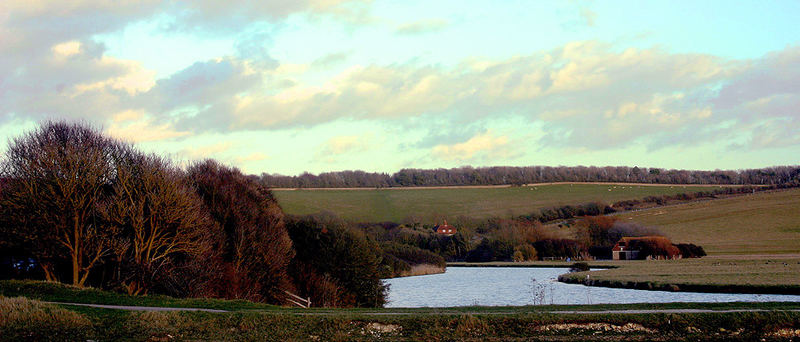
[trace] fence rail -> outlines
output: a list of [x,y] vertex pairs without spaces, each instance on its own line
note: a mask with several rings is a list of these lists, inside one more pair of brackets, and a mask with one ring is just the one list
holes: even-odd
[[303,298],[290,292],[284,290],[284,291],[288,296],[287,301],[293,304],[303,308],[310,308],[312,303],[310,297],[307,298]]

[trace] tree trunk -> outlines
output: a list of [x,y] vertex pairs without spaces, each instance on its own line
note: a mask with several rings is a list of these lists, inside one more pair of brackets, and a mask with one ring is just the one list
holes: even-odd
[[43,263],[42,262],[41,266],[45,275],[46,281],[51,282],[55,282],[56,280],[55,276],[53,272],[52,265]]
[[79,223],[77,215],[73,218],[74,224],[73,239],[72,260],[72,284],[80,287],[82,286],[79,275],[80,267],[79,256],[81,252],[80,249],[80,242]]

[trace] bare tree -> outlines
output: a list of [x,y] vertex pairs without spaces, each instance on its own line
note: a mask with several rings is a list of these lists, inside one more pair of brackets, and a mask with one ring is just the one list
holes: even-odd
[[2,204],[15,214],[12,220],[17,233],[22,234],[26,240],[37,242],[34,253],[39,259],[48,279],[55,279],[54,266],[58,259],[67,259],[71,267],[71,283],[83,287],[92,269],[110,253],[113,242],[114,228],[103,221],[99,209],[106,204],[111,181],[116,171],[112,156],[123,144],[101,134],[97,129],[81,123],[46,122],[36,130],[11,141],[3,166],[3,175],[10,182]]
[[130,148],[116,156],[117,171],[113,187],[113,197],[107,211],[107,217],[122,232],[123,248],[117,252],[125,268],[123,283],[130,294],[145,294],[153,285],[154,279],[165,276],[175,265],[174,258],[179,257],[203,255],[211,248],[208,236],[215,229],[201,199],[189,184],[183,172],[174,166],[167,160],[154,155],[145,155]]

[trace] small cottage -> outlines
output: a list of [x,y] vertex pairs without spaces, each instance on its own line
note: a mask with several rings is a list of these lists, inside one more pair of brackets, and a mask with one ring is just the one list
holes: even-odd
[[630,249],[630,244],[631,240],[637,238],[629,237],[622,237],[612,249],[612,260],[635,260],[638,256],[639,250],[634,250]]
[[457,231],[455,227],[448,225],[446,220],[443,221],[445,222],[441,225],[437,225],[434,227],[434,231],[441,235],[450,236],[451,236],[457,233]]

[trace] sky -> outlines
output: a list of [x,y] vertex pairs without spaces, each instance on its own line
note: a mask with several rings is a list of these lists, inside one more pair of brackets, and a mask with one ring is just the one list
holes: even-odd
[[800,164],[800,2],[794,1],[469,1],[296,0],[252,1],[5,0],[0,3],[0,137],[10,140],[50,119],[82,120],[147,151],[187,162],[211,157],[253,174],[295,174],[347,170],[393,173],[403,168],[446,168],[470,166],[637,166],[684,169],[739,169]]

